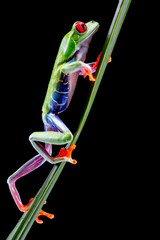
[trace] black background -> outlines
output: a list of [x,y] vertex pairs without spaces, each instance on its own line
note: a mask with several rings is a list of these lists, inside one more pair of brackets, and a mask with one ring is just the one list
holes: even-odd
[[[138,33],[141,22],[138,21],[137,8],[135,1],[133,1],[126,17],[112,55],[112,62],[108,65],[91,111],[84,128],[77,143],[77,147],[72,156],[79,162],[76,166],[67,164],[47,201],[43,209],[55,214],[55,220],[49,220],[43,216],[43,225],[34,224],[26,239],[63,238],[77,239],[79,237],[90,237],[98,236],[99,240],[105,236],[133,236],[140,227],[143,209],[137,211],[141,206],[141,189],[138,182],[143,185],[143,181],[140,176],[140,160],[142,156],[144,125],[143,113],[146,107],[142,94],[141,52],[139,52]],[[104,10],[102,5],[96,3],[88,7],[84,4],[78,2],[73,6],[58,3],[53,7],[47,4],[38,6],[26,5],[19,6],[18,14],[10,18],[9,30],[5,32],[4,43],[4,65],[5,77],[4,82],[5,96],[2,100],[2,106],[3,114],[2,118],[4,131],[3,142],[4,159],[2,156],[1,161],[5,163],[1,171],[1,181],[3,192],[1,202],[3,224],[2,239],[6,238],[18,221],[22,214],[16,207],[10,194],[6,181],[9,176],[28,160],[36,154],[35,150],[31,147],[28,137],[32,132],[43,130],[43,125],[41,119],[41,110],[55,58],[62,38],[70,29],[73,23],[78,20],[86,22],[92,20],[98,21],[101,27],[92,40],[86,62],[95,61],[102,48],[117,5],[117,1],[108,1]],[[67,111],[61,114],[61,118],[74,134],[76,130],[83,111],[91,84],[87,79],[80,77],[73,99]],[[24,204],[28,202],[29,198],[33,197],[43,183],[52,167],[49,163],[45,163],[42,167],[18,181],[17,186]]]

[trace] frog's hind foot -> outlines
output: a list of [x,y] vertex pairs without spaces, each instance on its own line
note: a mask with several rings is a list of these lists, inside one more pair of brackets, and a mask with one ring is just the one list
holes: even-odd
[[44,223],[43,222],[40,218],[39,220],[39,216],[43,215],[44,216],[48,217],[49,219],[53,219],[54,217],[54,215],[46,212],[41,209],[37,217],[36,218],[36,222],[40,224]]
[[61,148],[59,153],[57,157],[56,155],[56,158],[61,157],[59,158],[64,157],[68,158],[68,162],[72,163],[73,164],[77,164],[77,162],[74,158],[73,160],[71,156],[72,155],[72,151],[77,147],[75,146],[77,145],[73,144],[68,148],[67,149],[63,147]]
[[[48,217],[49,219],[53,219],[54,217],[54,215],[46,212],[41,209],[36,218],[36,222],[40,224],[44,223],[43,222],[40,218],[39,220],[39,216],[43,215],[44,216]],[[33,201],[33,198],[31,198],[28,203],[29,204],[23,205],[23,209],[22,210],[23,212],[28,211],[30,203]],[[45,203],[43,204],[46,204],[46,200]]]

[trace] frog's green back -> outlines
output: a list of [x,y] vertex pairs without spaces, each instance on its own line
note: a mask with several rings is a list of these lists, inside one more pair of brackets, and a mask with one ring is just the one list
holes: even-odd
[[64,49],[65,44],[66,46],[67,35],[69,34],[66,34],[66,35],[63,39],[60,45],[59,49],[54,65],[51,75],[50,81],[48,87],[45,99],[43,104],[42,109],[43,114],[47,114],[48,113],[50,109],[49,105],[50,99],[52,95],[60,77],[61,72],[61,68],[60,66],[65,62],[64,53],[63,55]]
[[53,68],[50,80],[47,91],[44,102],[42,108],[42,112],[45,114],[49,112],[49,106],[50,98],[53,92],[56,87],[56,83],[57,84],[56,82],[59,80],[60,74],[60,69],[57,69],[57,65],[55,61],[55,63],[54,68]]

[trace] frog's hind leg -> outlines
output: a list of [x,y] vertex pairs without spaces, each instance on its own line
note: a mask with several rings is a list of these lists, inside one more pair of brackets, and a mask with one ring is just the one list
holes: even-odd
[[71,142],[73,138],[72,134],[70,131],[57,115],[56,115],[52,113],[49,113],[43,118],[45,126],[47,126],[51,128],[51,130],[50,131],[40,132],[34,132],[29,138],[33,146],[42,157],[46,160],[52,164],[56,164],[62,162],[69,162],[76,165],[77,161],[73,159],[72,159],[71,155],[76,146],[77,145],[73,144],[67,149],[63,148],[62,147],[58,155],[54,157],[51,156],[41,144],[40,142],[56,145],[63,145]]
[[[9,186],[10,191],[15,202],[20,211],[24,212],[28,210],[30,204],[33,199],[33,198],[30,199],[28,204],[24,205],[23,204],[21,200],[21,198],[18,191],[16,187],[16,181],[22,177],[23,177],[41,166],[46,160],[39,154],[27,162],[14,173],[8,178],[7,182]],[[39,214],[39,216],[42,215],[44,215],[51,219],[55,216],[52,214],[47,213],[42,210],[41,210]],[[48,144],[46,144],[45,147],[46,151],[50,152],[48,153],[51,154],[52,152],[52,145]],[[37,216],[36,220],[38,223],[42,223],[44,221],[40,220]]]
[[14,173],[8,178],[7,182],[12,195],[15,202],[20,211],[24,212],[24,211],[28,210],[22,203],[20,196],[16,188],[15,184],[17,180],[33,171],[39,167],[45,162],[44,158],[43,158],[39,155],[37,155],[26,163]]
[[[24,205],[22,203],[20,196],[16,187],[16,181],[20,178],[24,176],[33,171],[39,167],[47,160],[51,163],[54,164],[59,162],[66,161],[70,162],[74,164],[77,162],[71,158],[71,154],[76,145],[72,144],[68,149],[62,148],[61,149],[59,153],[56,157],[51,157],[52,151],[52,144],[57,144],[57,145],[69,143],[72,139],[72,135],[68,128],[65,125],[58,117],[53,114],[48,114],[44,122],[45,131],[43,132],[37,133],[33,133],[30,137],[30,139],[33,145],[39,153],[39,154],[30,160],[26,163],[13,174],[9,177],[7,181],[12,195],[15,202],[20,211],[24,212],[28,210],[29,208],[30,203],[32,202],[33,198],[30,199],[28,204]],[[51,219],[55,216],[54,215],[49,213],[47,213],[42,210],[41,209],[36,219],[37,223],[42,223],[43,221],[39,219],[39,216],[43,215]],[[37,141],[41,141],[45,143],[45,147],[44,147]]]

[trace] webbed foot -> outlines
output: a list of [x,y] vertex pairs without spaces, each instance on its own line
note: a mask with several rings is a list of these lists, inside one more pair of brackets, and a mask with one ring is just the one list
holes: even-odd
[[[44,216],[48,217],[49,219],[53,219],[54,217],[54,215],[46,212],[41,209],[39,213],[36,218],[36,222],[40,224],[44,223],[43,222],[40,218],[39,220],[39,216],[43,215]],[[20,209],[23,213],[24,212],[29,210],[29,206],[30,204],[33,200],[33,198],[31,198],[28,203],[29,204],[23,205],[22,205]],[[45,203],[43,204],[46,204],[46,200]]]
[[[94,64],[94,68],[97,68],[98,64],[99,63],[102,52],[98,55],[96,62]],[[108,62],[109,64],[112,60],[112,57],[110,55]]]
[[90,68],[84,67],[86,68],[82,68],[81,71],[83,75],[84,78],[88,75],[90,81],[96,82],[95,81],[95,79],[92,73],[92,70]]
[[70,162],[73,164],[77,164],[77,162],[74,158],[73,160],[71,156],[72,155],[72,151],[77,147],[75,146],[77,145],[73,144],[67,149],[63,147],[61,148],[59,154],[55,157],[58,158],[65,157],[69,159],[69,163]]

